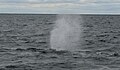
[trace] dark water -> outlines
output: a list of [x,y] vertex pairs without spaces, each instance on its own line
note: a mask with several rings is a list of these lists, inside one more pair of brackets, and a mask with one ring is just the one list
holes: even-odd
[[82,49],[86,49],[91,51],[80,51],[76,52],[62,51],[58,51],[50,49],[50,43],[49,45],[50,39],[50,31],[52,30],[54,22],[56,19],[56,15],[0,15],[0,70],[120,70],[120,26],[119,19],[120,21],[120,16],[110,15],[83,15],[81,16],[84,22],[82,24],[83,29],[82,36],[82,41],[81,46],[82,44]]

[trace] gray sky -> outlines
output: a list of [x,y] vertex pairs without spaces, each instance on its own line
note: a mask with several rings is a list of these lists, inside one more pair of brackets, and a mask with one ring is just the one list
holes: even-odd
[[87,13],[96,14],[96,13],[99,14],[120,14],[120,0],[0,0],[0,13],[26,13],[41,14],[83,14]]

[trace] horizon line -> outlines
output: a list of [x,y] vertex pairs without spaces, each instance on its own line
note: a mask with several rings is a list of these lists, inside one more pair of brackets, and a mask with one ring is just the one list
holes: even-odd
[[[120,16],[120,13],[117,14],[113,13],[81,13],[77,14],[75,13],[71,13],[67,14],[65,13],[65,15],[70,15],[68,14],[79,15],[85,15],[85,16],[89,15],[87,16],[91,15],[96,16],[94,15],[98,16],[96,15],[105,16]],[[58,14],[56,13],[51,13],[53,14],[47,13],[42,14],[40,13],[0,13],[0,15],[60,15],[59,12]],[[64,15],[64,13],[62,14],[61,15]]]

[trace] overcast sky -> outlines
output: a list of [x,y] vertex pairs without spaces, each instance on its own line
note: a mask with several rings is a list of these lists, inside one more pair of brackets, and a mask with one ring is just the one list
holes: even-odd
[[0,13],[26,13],[41,14],[81,14],[88,13],[88,14],[90,13],[95,14],[93,13],[98,13],[113,14],[111,13],[116,14],[120,14],[120,0],[0,0]]

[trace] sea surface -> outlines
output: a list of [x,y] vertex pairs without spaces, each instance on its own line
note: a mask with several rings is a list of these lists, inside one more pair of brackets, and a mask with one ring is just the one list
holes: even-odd
[[63,51],[57,51],[53,49],[50,49],[50,31],[54,28],[54,24],[56,20],[56,15],[42,15],[38,14],[34,15],[30,14],[29,15],[15,14],[1,14],[0,17],[0,70],[120,70],[120,16],[118,15],[79,15],[81,16],[83,21],[81,25],[82,25],[82,44],[81,42],[82,49],[87,50],[85,51],[79,51],[73,52],[65,50]]

